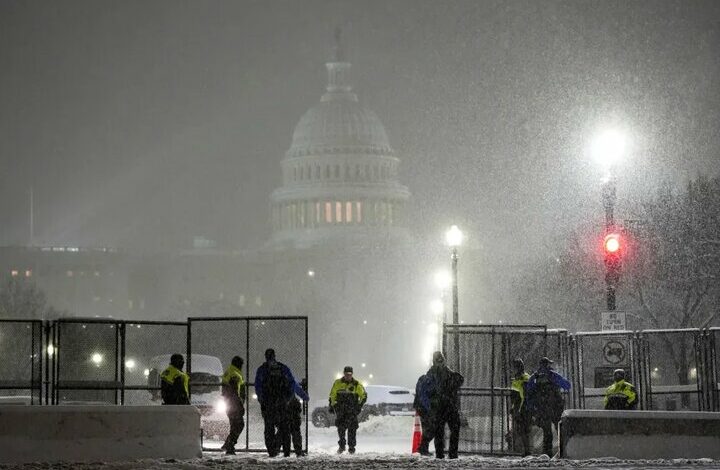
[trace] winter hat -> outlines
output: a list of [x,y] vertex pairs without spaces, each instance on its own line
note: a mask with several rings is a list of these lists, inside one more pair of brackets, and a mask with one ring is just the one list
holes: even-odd
[[275,350],[271,348],[268,348],[265,352],[265,357],[266,361],[276,360],[275,359]]
[[353,367],[351,366],[345,366],[343,372],[344,373],[353,373]]
[[445,362],[445,358],[442,352],[441,351],[437,351],[433,353],[433,365],[436,365],[441,364]]
[[547,357],[542,357],[539,361],[540,366],[552,364],[555,362],[553,361]]

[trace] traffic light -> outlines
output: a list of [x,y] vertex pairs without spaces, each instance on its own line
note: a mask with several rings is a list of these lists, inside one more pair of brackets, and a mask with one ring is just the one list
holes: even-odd
[[620,277],[621,262],[623,247],[623,241],[620,233],[611,232],[606,235],[603,242],[604,254],[604,259],[606,267],[607,311],[614,311],[616,308],[616,290]]
[[604,241],[604,247],[606,255],[619,255],[621,248],[621,236],[617,233],[611,233],[606,235]]

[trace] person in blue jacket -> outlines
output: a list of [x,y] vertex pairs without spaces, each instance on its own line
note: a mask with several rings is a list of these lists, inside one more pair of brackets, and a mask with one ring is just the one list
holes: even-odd
[[560,390],[569,391],[571,387],[570,382],[550,366],[555,362],[546,357],[542,357],[539,362],[539,367],[531,376],[526,384],[528,407],[536,423],[543,431],[543,453],[552,457],[553,443],[552,427],[557,426],[564,409],[564,398]]
[[423,436],[418,451],[421,455],[426,456],[431,455],[429,451],[429,443],[431,441],[427,438],[431,433],[432,423],[430,419],[430,396],[432,384],[427,375],[423,374],[418,379],[415,390],[415,396],[413,406],[420,418]]
[[256,370],[254,386],[264,422],[264,435],[267,452],[272,457],[278,456],[281,446],[285,457],[290,456],[290,441],[289,424],[286,411],[291,400],[296,394],[305,401],[309,401],[309,396],[296,381],[291,371],[286,365],[276,361],[274,349],[270,348],[265,351],[265,362]]

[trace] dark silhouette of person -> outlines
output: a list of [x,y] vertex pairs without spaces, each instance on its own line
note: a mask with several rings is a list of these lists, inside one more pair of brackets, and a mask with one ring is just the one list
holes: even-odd
[[427,448],[430,441],[434,439],[435,445],[435,457],[441,459],[445,457],[445,426],[447,425],[450,431],[448,457],[455,460],[458,456],[459,435],[461,423],[459,410],[460,406],[458,392],[464,381],[464,377],[459,373],[448,368],[443,353],[438,351],[433,354],[433,364],[425,375],[428,381],[427,388],[427,393],[429,397],[430,409],[429,417],[430,425],[428,433],[423,432],[423,441],[420,447]]
[[290,370],[286,365],[276,361],[274,349],[270,348],[265,351],[265,362],[257,369],[255,377],[255,391],[261,407],[261,412],[264,422],[264,435],[267,452],[272,457],[278,456],[281,447],[285,456],[290,456],[290,437],[287,416],[287,407],[295,393],[307,402],[310,398],[295,380]]
[[528,397],[528,404],[536,424],[543,430],[543,452],[551,458],[553,454],[553,440],[552,427],[557,427],[564,409],[564,399],[560,390],[570,391],[571,383],[550,366],[555,362],[546,357],[542,357],[539,362],[539,367],[531,376],[526,386]]

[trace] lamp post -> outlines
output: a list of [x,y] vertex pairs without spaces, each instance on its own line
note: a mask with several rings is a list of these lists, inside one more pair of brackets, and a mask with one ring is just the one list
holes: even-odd
[[[452,225],[446,233],[446,241],[451,250],[452,274],[452,305],[453,313],[452,320],[453,324],[458,325],[459,321],[458,296],[458,278],[457,274],[458,256],[458,247],[462,244],[463,235],[459,228],[455,225]],[[456,358],[456,369],[459,369],[459,333],[456,329],[456,333],[454,336],[454,351]]]
[[433,300],[431,307],[434,314],[435,314],[438,325],[437,350],[443,351],[443,344],[442,337],[443,333],[442,329],[443,325],[447,320],[445,315],[446,311],[445,305],[446,305],[447,290],[452,282],[451,276],[449,272],[445,270],[441,270],[436,273],[434,277],[435,283],[440,291],[440,299]]
[[[607,130],[597,135],[592,145],[592,155],[604,167],[606,174],[602,181],[602,198],[605,214],[605,255],[606,273],[606,302],[608,311],[616,311],[616,290],[620,275],[620,259],[618,250],[620,246],[615,224],[614,211],[616,200],[616,183],[614,171],[615,164],[625,155],[625,136],[616,130]],[[608,245],[608,239],[615,241],[615,245]]]

